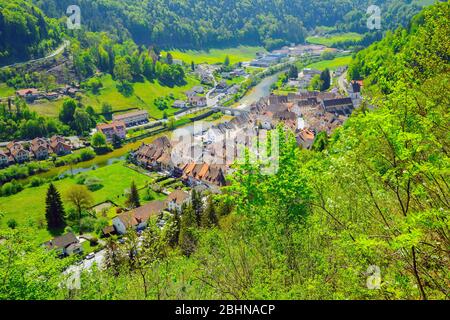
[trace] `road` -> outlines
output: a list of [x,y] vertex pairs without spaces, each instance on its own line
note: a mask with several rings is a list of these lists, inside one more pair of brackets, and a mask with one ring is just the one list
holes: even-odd
[[52,58],[62,53],[65,49],[67,47],[70,45],[70,41],[66,40],[64,40],[62,45],[58,47],[58,48],[48,55],[44,57],[36,59],[29,60],[24,62],[20,62],[5,66],[1,67],[0,69],[4,69],[5,68],[18,66],[27,64],[41,61]]
[[66,270],[62,273],[66,275],[79,273],[84,270],[88,270],[91,269],[94,264],[94,263],[98,266],[96,267],[102,268],[103,267],[105,258],[106,251],[105,249],[95,253],[95,257],[92,259],[87,260],[87,259],[83,260],[81,264],[77,265],[73,265],[66,269]]
[[346,71],[339,77],[338,82],[339,89],[343,92],[346,93],[348,92],[347,87],[347,71]]

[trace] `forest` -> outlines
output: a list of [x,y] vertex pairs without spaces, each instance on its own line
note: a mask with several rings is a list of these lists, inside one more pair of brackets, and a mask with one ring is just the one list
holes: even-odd
[[[130,232],[124,244],[119,246],[112,241],[107,244],[106,271],[94,270],[81,274],[81,290],[61,289],[61,270],[72,261],[58,259],[33,242],[26,226],[1,231],[0,260],[0,299],[339,299],[448,299],[450,295],[450,241],[449,126],[450,29],[449,2],[432,5],[415,17],[410,27],[400,29],[388,35],[388,39],[374,44],[355,58],[352,67],[354,78],[367,77],[373,100],[363,104],[344,125],[310,151],[299,149],[292,133],[279,126],[280,146],[279,171],[273,175],[263,175],[262,164],[245,163],[236,166],[230,185],[219,195],[209,197],[205,207],[199,205],[198,196],[194,194],[190,205],[183,207],[181,215],[174,215],[165,228],[161,229],[154,224],[138,239],[134,232]],[[382,281],[379,288],[372,290],[367,284],[373,268],[379,268]]]
[[62,42],[62,34],[59,24],[53,19],[47,18],[43,12],[27,0],[1,0],[0,5],[0,65],[25,60],[31,58],[37,58],[42,56]]
[[[139,45],[155,45],[162,48],[199,49],[239,45],[263,45],[269,50],[292,42],[301,43],[306,38],[307,32],[321,26],[336,27],[338,31],[366,32],[367,5],[366,1],[329,0],[325,1],[307,0],[295,1],[249,0],[244,1],[232,0],[179,0],[175,1],[159,0],[79,0],[75,1],[69,0],[0,0],[0,29],[3,33],[0,42],[0,65],[42,56],[61,43],[62,35],[68,32],[65,25],[66,10],[69,5],[79,5],[81,9],[82,25],[85,31],[106,32],[116,41],[123,42],[131,39]],[[383,30],[394,29],[401,25],[406,25],[411,17],[421,9],[414,1],[397,0],[393,1],[378,1],[383,13]]]
[[[125,2],[117,0],[90,0],[68,1],[36,0],[35,3],[49,16],[59,18],[69,4],[78,4],[82,10],[83,20],[89,30],[96,31],[105,31],[116,36],[120,39],[127,39],[130,35],[137,44],[153,44],[161,47],[194,48],[202,48],[228,46],[239,44],[252,45],[263,45],[269,49],[293,42],[299,43],[304,41],[307,30],[311,30],[318,26],[336,26],[342,31],[366,32],[366,11],[368,6],[366,1],[358,0],[354,1],[340,0],[313,1],[309,0],[292,1],[252,0],[241,1],[237,0],[178,0],[174,1],[160,0],[130,0]],[[385,18],[386,30],[407,23],[412,16],[419,11],[420,7],[411,1],[378,1]]]

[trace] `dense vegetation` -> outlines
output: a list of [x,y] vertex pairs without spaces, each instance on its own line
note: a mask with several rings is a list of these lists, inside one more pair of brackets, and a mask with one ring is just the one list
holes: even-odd
[[[329,0],[323,1],[302,0],[297,1],[251,0],[244,1],[236,0],[179,0],[175,1],[161,0],[130,0],[126,1],[112,0],[84,0],[72,1],[34,0],[49,16],[60,18],[70,4],[78,4],[82,10],[83,22],[90,31],[106,31],[123,40],[131,36],[137,44],[153,44],[163,47],[190,48],[201,48],[240,44],[264,44],[268,49],[292,42],[300,43],[304,40],[307,29],[311,30],[319,25],[332,26],[338,25],[340,30],[366,33],[366,12],[368,5],[366,1]],[[395,1],[378,1],[383,11],[384,29],[395,28],[400,24],[408,22],[410,17],[420,9],[409,1]]]
[[[299,43],[305,40],[307,30],[312,30],[320,26],[336,27],[335,31],[351,31],[367,33],[367,2],[362,0],[354,1],[338,0],[316,1],[306,0],[290,2],[267,0],[230,1],[225,2],[216,0],[180,0],[176,1],[158,0],[129,0],[125,2],[117,0],[65,0],[61,1],[47,0],[0,0],[0,27],[2,34],[0,41],[0,65],[40,57],[62,43],[62,38],[71,32],[66,29],[64,19],[56,20],[65,17],[67,7],[71,5],[80,5],[84,31],[107,32],[115,41],[124,42],[131,39],[139,45],[156,45],[160,47],[193,48],[207,48],[240,44],[251,45],[264,45],[269,49],[293,42]],[[419,6],[412,1],[397,0],[395,1],[379,1],[383,16],[383,30],[394,29],[400,25],[406,26],[411,16],[419,11]],[[369,44],[375,36],[370,34],[357,45]],[[349,43],[341,45],[349,46],[355,44]]]
[[[401,79],[405,71],[403,67],[406,63],[406,68],[415,71],[412,81],[421,82],[437,74],[449,71],[447,64],[442,64],[441,61],[448,61],[450,57],[449,51],[450,45],[448,38],[448,26],[449,20],[448,13],[443,12],[442,19],[434,21],[422,27],[425,17],[427,11],[423,11],[413,19],[408,29],[400,28],[393,32],[388,32],[383,40],[364,50],[358,53],[352,63],[349,69],[349,77],[353,79],[366,79],[365,83],[367,86],[378,85],[373,89],[379,89],[384,93],[390,93],[392,90],[390,84]],[[431,48],[437,51],[430,51]]]
[[0,0],[0,28],[1,32],[0,43],[0,65],[22,60],[26,60],[30,58],[42,56],[50,50],[60,44],[61,40],[61,32],[60,27],[55,20],[46,18],[44,14],[36,6],[32,5],[30,1],[24,0]]
[[[33,247],[25,229],[3,231],[1,235],[5,240],[0,244],[0,299],[45,299],[62,298],[85,299],[373,299],[449,299],[450,262],[448,251],[450,245],[449,194],[449,109],[449,3],[442,3],[425,10],[419,17],[413,29],[394,34],[390,42],[402,44],[393,64],[390,57],[379,61],[375,55],[360,55],[355,63],[389,70],[394,77],[384,77],[382,82],[373,81],[373,91],[381,94],[371,102],[373,109],[364,105],[324,143],[323,152],[300,150],[292,134],[279,127],[280,139],[279,169],[275,175],[263,175],[260,166],[248,163],[238,166],[223,194],[209,199],[206,206],[202,207],[197,195],[193,196],[192,205],[183,208],[183,215],[173,215],[163,230],[153,225],[144,233],[142,241],[131,231],[124,245],[118,246],[112,241],[107,244],[106,271],[84,272],[81,280],[82,290],[61,290],[60,285],[62,264],[71,261],[55,259],[37,245]],[[382,284],[378,290],[370,290],[366,287],[373,266],[380,267]],[[374,52],[382,43],[373,45],[367,52]]]

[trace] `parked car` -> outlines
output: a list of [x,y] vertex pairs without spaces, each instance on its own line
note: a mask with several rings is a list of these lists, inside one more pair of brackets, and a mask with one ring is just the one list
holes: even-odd
[[87,260],[91,260],[91,259],[95,258],[95,253],[91,253],[87,255],[86,258]]

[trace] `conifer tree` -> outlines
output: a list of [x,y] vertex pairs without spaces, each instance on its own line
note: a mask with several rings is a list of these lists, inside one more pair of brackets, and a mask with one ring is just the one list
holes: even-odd
[[208,198],[206,207],[202,214],[201,219],[201,226],[205,228],[210,228],[218,224],[218,220],[217,215],[215,204],[212,197],[210,195]]
[[49,229],[63,228],[65,226],[65,222],[64,217],[65,213],[61,197],[59,193],[53,184],[50,184],[47,192],[46,201],[46,216],[47,224]]
[[200,226],[202,212],[203,210],[203,205],[202,201],[201,194],[194,189],[193,188],[191,197],[192,201],[192,205],[195,215],[196,221],[198,226]]
[[196,240],[194,227],[195,229],[197,225],[196,216],[192,205],[189,205],[184,209],[181,221],[181,225],[179,237],[179,245],[184,255],[189,256],[194,252],[196,245]]
[[136,185],[134,181],[132,181],[132,182],[129,195],[128,194],[127,205],[131,208],[137,208],[141,206],[140,203],[140,199],[138,190]]

